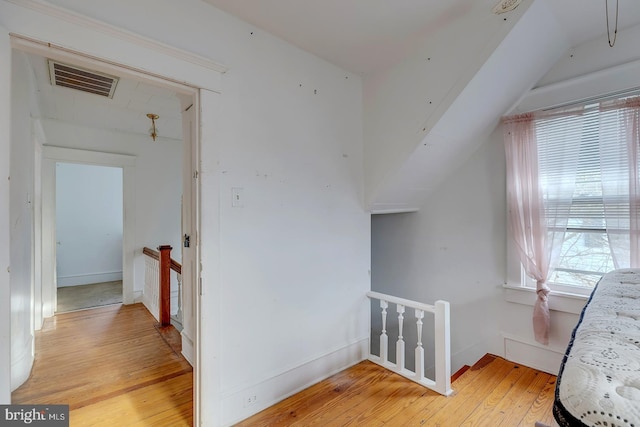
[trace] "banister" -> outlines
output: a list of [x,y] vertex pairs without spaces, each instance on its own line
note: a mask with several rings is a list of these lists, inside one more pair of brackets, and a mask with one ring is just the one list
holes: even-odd
[[175,271],[177,274],[181,274],[181,264],[176,261],[172,258],[171,257],[171,262],[170,266],[171,270]]
[[[165,326],[170,324],[171,298],[171,283],[170,274],[171,270],[175,271],[178,275],[181,275],[181,264],[170,257],[172,247],[169,245],[160,245],[157,251],[147,247],[143,247],[143,254],[154,260],[158,261],[157,265],[158,271],[158,296],[159,320],[162,325]],[[178,276],[178,283],[180,287],[180,276]]]
[[143,254],[148,256],[156,260],[159,260],[159,252],[156,251],[147,247],[144,247],[143,250]]
[[[143,254],[148,256],[154,259],[159,261],[160,253],[150,248],[144,246],[143,250]],[[171,270],[175,271],[176,273],[181,274],[181,264],[172,258],[171,259]]]
[[[381,310],[382,330],[380,336],[379,356],[373,354],[370,348],[369,360],[439,393],[446,396],[453,394],[451,387],[450,318],[449,302],[437,300],[434,305],[430,305],[376,292],[369,291],[365,294],[371,299],[379,300]],[[435,380],[425,377],[424,363],[425,363],[424,349],[422,339],[424,312],[432,313],[434,317],[434,335],[433,348],[435,356]],[[406,319],[406,308],[413,309],[416,321],[417,339],[415,350],[415,372],[405,367],[405,343],[403,335],[403,326]],[[387,331],[387,319],[389,303],[395,304],[398,317],[398,338],[396,344],[396,363],[389,361],[388,355],[389,347]]]
[[435,313],[435,306],[422,303],[406,299],[384,294],[377,292],[369,291],[366,295],[370,298],[381,300],[408,307],[425,311],[432,313]]

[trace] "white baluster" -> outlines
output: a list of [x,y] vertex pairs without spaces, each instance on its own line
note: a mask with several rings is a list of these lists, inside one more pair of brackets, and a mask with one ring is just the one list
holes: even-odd
[[403,321],[404,317],[403,314],[405,311],[405,306],[403,305],[397,304],[398,319],[399,327],[399,333],[398,340],[396,344],[396,365],[397,369],[401,371],[404,370],[405,364],[405,344],[403,338]]
[[182,308],[182,281],[181,274],[177,273],[178,293],[178,307],[176,316],[179,322],[182,323],[182,315],[183,317]]
[[386,333],[386,320],[388,304],[385,300],[380,300],[380,306],[382,309],[382,332],[380,338],[380,357],[383,364],[388,361],[388,337]]
[[424,376],[424,350],[422,344],[422,330],[423,324],[422,320],[424,317],[424,310],[415,309],[415,316],[417,320],[416,324],[417,326],[417,345],[415,351],[415,370],[416,380],[421,381]]

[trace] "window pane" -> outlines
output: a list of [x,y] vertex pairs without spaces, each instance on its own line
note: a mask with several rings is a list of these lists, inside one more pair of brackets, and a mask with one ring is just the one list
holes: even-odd
[[587,274],[571,272],[559,271],[557,270],[552,274],[550,282],[553,284],[560,284],[572,287],[589,288],[593,288],[601,277],[601,275],[591,274]]
[[[629,200],[630,168],[625,126],[621,124],[621,110],[601,109],[597,104],[536,120],[536,132],[541,189],[548,228],[555,232],[567,230],[558,258],[548,281],[552,283],[572,286],[593,287],[602,274],[619,267],[628,267],[630,262],[629,237],[631,212]],[[640,169],[639,162],[635,168]]]
[[574,231],[566,233],[557,267],[551,277],[550,282],[576,286],[587,286],[592,287],[603,273],[615,269],[610,249],[608,237],[605,232],[578,232]]

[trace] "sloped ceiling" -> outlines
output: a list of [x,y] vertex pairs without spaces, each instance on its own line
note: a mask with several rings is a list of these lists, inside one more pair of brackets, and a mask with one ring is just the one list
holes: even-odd
[[[367,209],[378,213],[417,210],[429,195],[452,170],[463,162],[494,129],[501,115],[505,114],[521,96],[532,89],[567,49],[594,38],[606,38],[605,4],[600,1],[564,0],[524,0],[516,10],[497,17],[490,12],[497,2],[492,0],[450,0],[446,2],[407,0],[392,3],[385,0],[328,0],[320,2],[308,0],[204,0],[209,3],[347,70],[361,74],[364,80],[365,188]],[[619,34],[640,22],[640,1],[620,0]],[[613,25],[614,9],[609,9]]]
[[[483,19],[483,15],[489,14],[498,0],[451,0],[443,1],[421,0],[348,0],[203,0],[218,8],[244,20],[347,70],[358,73],[370,74],[395,64],[404,59],[414,46],[462,18]],[[546,2],[572,46],[604,34],[606,30],[604,3],[600,0],[535,0]],[[638,24],[640,15],[640,3],[635,0],[620,0],[619,28],[623,29]],[[543,30],[546,24],[540,21],[539,30]],[[474,33],[470,32],[464,35],[472,39]],[[609,0],[610,6],[615,6],[614,0]]]
[[[365,179],[366,207],[374,212],[416,210],[452,169],[461,163],[495,127],[499,117],[540,80],[565,50],[597,37],[606,43],[606,25],[603,1],[565,0],[526,0],[514,11],[498,16],[491,13],[496,0],[402,0],[391,2],[387,0],[203,0],[213,5],[345,69],[362,75],[364,91]],[[47,76],[45,58],[29,57],[37,84],[42,117],[107,129],[146,134],[150,124],[146,113],[160,114],[160,136],[180,139],[180,112],[177,97],[168,91],[133,81],[121,80],[112,100],[51,86]],[[625,29],[640,23],[640,1],[620,0],[619,38],[625,37]]]

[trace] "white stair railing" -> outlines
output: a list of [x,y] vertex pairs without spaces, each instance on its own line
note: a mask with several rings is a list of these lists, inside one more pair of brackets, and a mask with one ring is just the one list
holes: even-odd
[[160,311],[159,302],[159,260],[150,256],[145,256],[145,267],[144,288],[142,301],[143,303],[156,320],[159,320]]
[[[434,306],[375,292],[368,292],[367,296],[371,299],[379,300],[380,304],[382,320],[382,329],[380,337],[380,356],[373,355],[370,349],[369,360],[439,393],[448,396],[453,392],[451,387],[450,326],[450,310],[449,303],[445,301],[436,301]],[[425,362],[422,338],[423,320],[425,312],[434,314],[435,380],[426,378],[424,366]],[[403,335],[404,316],[406,308],[413,309],[416,320],[417,340],[415,351],[415,372],[405,368],[405,343]],[[387,311],[390,303],[395,304],[398,315],[398,339],[396,343],[396,363],[390,362],[388,358]]]
[[[145,246],[143,250],[145,261],[145,267],[144,288],[142,302],[157,321],[162,322],[161,291],[161,283],[164,279],[161,277],[160,258],[161,253]],[[171,322],[177,328],[181,331],[183,318],[182,302],[182,286],[181,265],[170,257],[169,277],[169,319],[164,319],[167,323]]]

